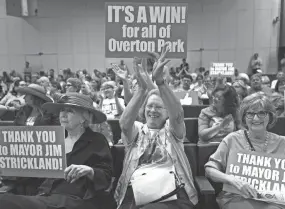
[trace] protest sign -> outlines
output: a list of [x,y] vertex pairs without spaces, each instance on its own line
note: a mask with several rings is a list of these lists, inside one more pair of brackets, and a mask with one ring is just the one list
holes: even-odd
[[152,51],[161,52],[162,48],[165,43],[168,43],[170,47],[170,53],[168,54],[168,58],[183,58],[187,57],[187,37],[188,27],[187,20],[188,16],[187,14],[188,4],[178,3],[173,4],[169,3],[133,3],[106,3],[105,8],[106,19],[105,24],[105,56],[108,58],[133,58],[134,56],[141,57],[146,56],[146,51]]
[[211,68],[210,66],[210,76],[213,77],[219,77],[217,76],[224,77],[230,77],[234,75],[234,71],[235,69],[233,65],[233,63],[213,63]]
[[[254,152],[244,150],[238,151],[231,150],[229,154],[227,166],[226,173],[246,182],[256,189],[258,193],[258,200],[269,202],[272,202],[285,205],[285,157],[270,154]],[[242,194],[237,189],[225,183],[223,190],[232,193]]]
[[5,126],[7,127],[0,127],[0,176],[36,177],[53,178],[64,178],[64,171],[66,167],[66,161],[64,137],[64,128],[59,126],[58,127],[54,126],[36,127],[29,126],[13,127]]

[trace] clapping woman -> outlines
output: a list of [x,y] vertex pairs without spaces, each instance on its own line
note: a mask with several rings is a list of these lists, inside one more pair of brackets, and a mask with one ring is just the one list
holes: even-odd
[[[138,89],[124,111],[120,119],[120,124],[122,131],[122,140],[125,146],[126,152],[123,170],[116,189],[115,198],[120,209],[134,209],[138,208],[149,209],[162,209],[166,208],[173,209],[185,209],[193,208],[197,201],[197,194],[194,185],[190,166],[183,149],[183,143],[186,133],[182,106],[172,91],[163,79],[163,70],[166,63],[165,57],[169,49],[164,47],[161,56],[157,55],[157,61],[154,65],[153,78],[158,88],[147,93],[147,84],[142,75],[141,70],[137,63],[133,66],[138,80]],[[135,121],[138,115],[140,115],[143,123]]]

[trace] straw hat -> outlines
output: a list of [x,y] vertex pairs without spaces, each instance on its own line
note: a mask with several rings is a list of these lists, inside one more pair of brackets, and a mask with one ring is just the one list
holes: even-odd
[[89,96],[74,92],[70,92],[61,96],[57,103],[55,103],[49,102],[42,105],[42,108],[48,111],[49,112],[58,114],[62,108],[67,107],[75,107],[87,110],[92,113],[94,117],[92,122],[95,123],[101,123],[105,121],[107,119],[105,114],[98,110],[94,108],[92,99]]
[[53,100],[49,97],[46,95],[46,90],[41,86],[37,84],[30,84],[29,86],[25,87],[21,87],[17,89],[18,92],[24,94],[29,94],[40,98],[46,101],[47,102],[52,102]]

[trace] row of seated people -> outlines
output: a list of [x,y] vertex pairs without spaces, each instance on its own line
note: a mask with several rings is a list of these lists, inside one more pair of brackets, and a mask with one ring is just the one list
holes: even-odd
[[[114,198],[119,209],[132,209],[141,208],[146,209],[159,208],[183,209],[194,208],[197,203],[200,208],[212,208],[215,204],[211,202],[210,207],[204,206],[210,201],[209,194],[215,193],[205,176],[215,182],[234,186],[242,194],[228,193],[221,193],[217,202],[220,208],[285,208],[281,206],[255,200],[258,193],[245,182],[241,183],[240,181],[225,173],[229,151],[234,148],[255,150],[260,153],[272,153],[284,155],[285,142],[284,137],[268,132],[267,127],[273,126],[276,121],[275,109],[264,94],[256,93],[244,99],[240,109],[241,125],[246,129],[228,134],[220,144],[217,150],[206,164],[204,177],[199,177],[197,162],[200,162],[197,144],[184,144],[186,133],[183,108],[163,79],[163,67],[168,62],[164,59],[168,51],[164,48],[156,64],[152,76],[158,88],[148,92],[146,83],[139,70],[135,69],[139,87],[121,116],[120,123],[123,146],[117,145],[110,149],[103,135],[91,131],[88,126],[93,118],[92,123],[99,123],[106,120],[106,116],[93,108],[91,99],[86,96],[74,93],[65,95],[56,103],[46,102],[41,106],[46,111],[59,116],[60,125],[66,129],[67,135],[65,140],[68,166],[64,172],[66,179],[46,179],[40,188],[42,193],[31,196],[24,195],[18,196],[7,193],[0,196],[0,206],[6,208],[65,208],[69,209],[80,208],[102,208],[101,202],[105,193],[110,190],[111,176],[115,176],[115,184],[111,186],[114,190]],[[41,114],[35,118],[32,111],[16,118],[21,118],[21,124],[28,125],[51,125],[57,125],[50,115],[48,119]],[[27,186],[36,186],[34,181],[20,181],[19,187],[25,182]],[[139,114],[143,122],[136,121]],[[29,91],[30,94],[39,95],[34,91]],[[114,164],[116,173],[111,172]],[[224,100],[217,98],[215,103]],[[111,202],[113,194],[108,196]],[[111,151],[113,152],[113,164]],[[105,203],[110,201],[105,199]]]
[[[214,189],[204,176],[205,176],[205,170],[204,165],[207,163],[210,156],[212,154],[215,152],[219,144],[218,143],[206,144],[199,144],[197,145],[195,141],[191,141],[192,143],[184,143],[184,150],[191,167],[192,173],[195,179],[195,186],[200,193],[200,207],[205,208],[212,208],[213,204],[217,204],[215,202],[211,201],[215,195],[216,191]],[[114,176],[117,181],[122,173],[123,167],[123,163],[125,155],[125,145],[115,145],[112,149],[113,162],[114,168]],[[269,131],[277,134],[284,135],[283,129],[285,122],[285,118],[278,118],[276,125]],[[198,126],[197,118],[193,118],[191,119],[185,119],[186,131],[197,130],[197,124]],[[115,124],[118,128],[118,121],[112,120],[114,121],[110,121],[111,126]],[[219,187],[214,184],[217,191],[220,191]],[[3,122],[2,125],[9,125],[11,124]],[[189,139],[193,139],[195,137],[189,137]],[[196,135],[196,139],[199,137]],[[116,186],[116,180],[114,184]],[[121,132],[117,129],[116,131]]]

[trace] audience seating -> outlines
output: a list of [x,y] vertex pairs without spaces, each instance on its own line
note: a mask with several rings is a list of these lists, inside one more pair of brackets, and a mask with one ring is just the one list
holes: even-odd
[[198,118],[200,114],[201,110],[209,106],[207,105],[183,105],[182,108],[183,106],[184,114],[184,118]]
[[285,136],[285,117],[279,117],[277,120],[277,121],[274,127],[268,130],[271,132],[275,133],[279,135]]
[[121,130],[120,126],[119,121],[118,119],[112,119],[114,120],[109,120],[107,121],[109,124],[111,128],[113,134],[113,138],[114,144],[117,144],[118,142],[121,138]]
[[0,121],[0,126],[13,126],[14,122],[15,121]]
[[9,110],[7,111],[2,115],[0,119],[3,121],[13,121],[15,119],[16,113],[16,112],[12,110]]
[[195,144],[197,143],[199,138],[198,133],[198,118],[186,118],[184,119],[186,130],[186,137],[190,143],[195,143]]

